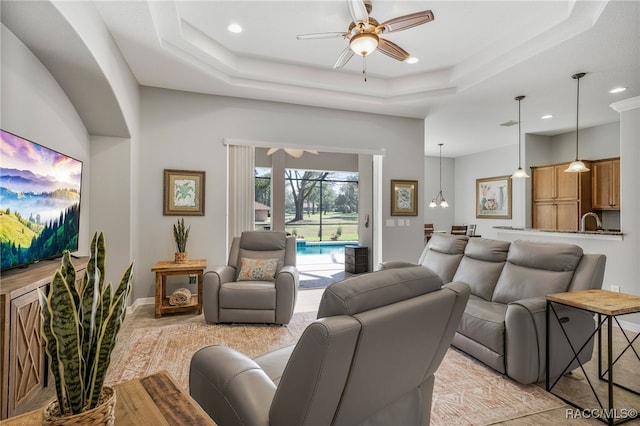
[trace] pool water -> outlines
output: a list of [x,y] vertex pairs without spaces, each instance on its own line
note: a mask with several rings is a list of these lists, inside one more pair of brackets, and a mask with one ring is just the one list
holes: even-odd
[[300,255],[330,254],[344,254],[344,249],[345,245],[354,245],[358,244],[353,242],[331,243],[307,243],[303,244],[297,244],[297,254]]

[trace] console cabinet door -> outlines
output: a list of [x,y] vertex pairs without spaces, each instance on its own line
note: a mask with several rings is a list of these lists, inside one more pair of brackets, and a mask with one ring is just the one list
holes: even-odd
[[45,352],[41,332],[41,321],[40,308],[37,289],[11,300],[11,351],[9,355],[9,384],[8,415],[12,416],[19,413],[17,409],[35,393],[44,386],[45,378]]

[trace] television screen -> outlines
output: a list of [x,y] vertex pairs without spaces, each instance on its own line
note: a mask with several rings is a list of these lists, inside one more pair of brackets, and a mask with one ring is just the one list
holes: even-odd
[[60,256],[65,250],[78,251],[82,162],[8,132],[0,130],[0,260],[2,270],[25,265],[44,259]]

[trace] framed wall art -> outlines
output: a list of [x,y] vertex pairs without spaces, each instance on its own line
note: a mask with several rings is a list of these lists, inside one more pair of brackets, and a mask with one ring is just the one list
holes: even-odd
[[199,215],[201,216],[205,214],[205,171],[196,171],[164,169],[164,180],[163,215]]
[[476,179],[476,218],[507,219],[511,219],[512,215],[512,192],[510,176],[500,176],[487,178]]
[[418,212],[418,180],[391,180],[391,216],[417,216]]

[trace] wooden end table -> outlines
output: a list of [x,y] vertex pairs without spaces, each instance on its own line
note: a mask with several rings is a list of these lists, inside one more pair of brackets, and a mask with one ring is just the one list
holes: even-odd
[[[598,419],[610,425],[622,423],[636,418],[629,416],[616,420],[614,416],[624,414],[621,410],[615,410],[613,385],[640,396],[639,391],[614,383],[614,377],[613,368],[617,360],[629,349],[634,353],[640,363],[640,356],[633,346],[640,334],[630,339],[618,322],[617,316],[640,312],[640,296],[614,292],[600,289],[592,289],[572,292],[550,294],[546,296],[547,303],[546,318],[546,390],[550,392],[558,381],[562,374],[551,385],[549,364],[550,360],[549,336],[551,312],[552,312],[573,352],[574,356],[564,369],[563,374],[576,359],[579,363],[581,368],[600,407],[598,411],[602,414]],[[580,349],[576,351],[570,341],[567,333],[552,304],[558,304],[575,308],[597,314],[597,327]],[[598,338],[598,378],[608,382],[608,406],[604,408],[579,359],[578,355],[597,332]],[[613,361],[612,345],[613,321],[617,323],[626,340],[627,344],[618,357]],[[602,372],[602,328],[605,322],[607,323],[607,365],[606,370]],[[573,402],[559,395],[553,394],[578,409],[585,410]],[[636,417],[638,411],[634,411]]]
[[[174,380],[165,370],[152,375],[122,383],[114,386],[116,393],[115,424],[119,426],[136,426],[145,424],[157,426],[188,425],[216,425],[208,415]],[[14,417],[9,418],[2,421],[2,426],[30,426],[42,424],[43,409],[39,409]]]
[[[158,318],[167,313],[178,313],[194,311],[195,310],[198,314],[202,314],[203,281],[204,271],[206,268],[206,259],[198,259],[196,260],[188,260],[183,263],[176,263],[172,261],[159,261],[150,269],[156,273],[155,310],[155,317]],[[197,275],[197,294],[192,295],[191,303],[180,306],[173,306],[169,304],[169,299],[166,295],[166,280],[168,275]]]

